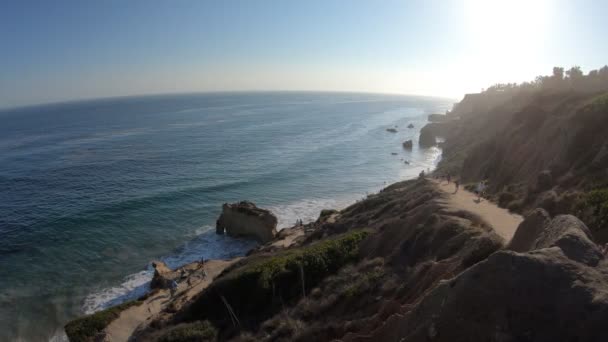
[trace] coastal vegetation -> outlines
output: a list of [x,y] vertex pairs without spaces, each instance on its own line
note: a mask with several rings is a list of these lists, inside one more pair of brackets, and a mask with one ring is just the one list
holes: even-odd
[[69,322],[65,327],[65,331],[71,342],[81,342],[92,341],[97,334],[101,332],[114,320],[118,318],[121,312],[133,306],[141,305],[142,301],[138,300],[134,300],[93,313],[93,314],[84,316]]
[[190,306],[179,319],[183,321],[191,321],[204,318],[221,328],[252,328],[265,318],[281,309],[284,305],[306,296],[308,292],[327,276],[333,274],[342,267],[357,260],[359,256],[359,245],[369,234],[369,230],[356,230],[332,238],[323,240],[300,248],[291,249],[271,255],[255,256],[219,278]]
[[217,337],[217,330],[207,321],[198,321],[196,322],[179,324],[170,329],[157,340],[160,342],[208,342],[215,341]]

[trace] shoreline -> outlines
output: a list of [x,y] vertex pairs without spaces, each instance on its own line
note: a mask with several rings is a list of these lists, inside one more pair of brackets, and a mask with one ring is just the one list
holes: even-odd
[[[430,163],[432,167],[417,166],[408,164],[408,170],[411,170],[411,175],[407,178],[402,178],[393,180],[385,181],[364,194],[355,194],[343,196],[343,199],[326,199],[321,201],[326,202],[331,201],[340,205],[330,207],[339,211],[359,202],[371,195],[376,194],[385,188],[400,182],[416,179],[418,173],[430,169],[432,173],[437,167],[442,158],[442,148],[434,146],[438,151]],[[140,274],[145,273],[145,280],[138,285],[136,289],[132,290],[120,296],[121,300],[112,299],[98,306],[96,310],[86,312],[85,315],[90,315],[139,298],[146,298],[156,291],[149,287],[153,277],[153,271],[150,263],[146,269],[135,274]],[[296,238],[304,235],[302,231],[302,234],[294,237],[293,234],[286,234],[280,239],[274,241],[267,246],[263,244],[258,244],[252,247],[246,247],[233,257],[228,259],[208,259],[208,262],[217,263],[230,263],[248,255],[252,252],[262,248],[287,248]],[[141,317],[142,313],[137,307],[127,309],[129,314],[123,318],[127,321],[134,322],[134,317]],[[176,265],[171,269],[175,271],[188,268],[199,263],[195,261]],[[279,233],[288,230],[297,232],[299,227],[286,225],[280,228]],[[271,206],[271,211],[279,207],[287,207],[291,204],[308,200],[303,199],[284,205],[279,205]],[[315,209],[317,213],[316,218],[323,209],[328,209],[324,204]],[[209,225],[203,234],[209,233],[214,234],[213,229]],[[199,288],[197,293],[205,289],[212,281]],[[114,333],[115,336],[124,336],[124,328],[119,328],[123,333]],[[158,312],[151,309],[159,307],[149,305],[145,308],[151,307],[150,313]],[[312,217],[304,222],[309,223],[315,222],[315,218]],[[394,147],[387,147],[387,153]],[[133,293],[138,288],[142,288],[139,292]],[[126,278],[130,277],[132,275],[127,275]],[[226,265],[222,270],[230,265]],[[419,132],[421,128],[416,129]]]

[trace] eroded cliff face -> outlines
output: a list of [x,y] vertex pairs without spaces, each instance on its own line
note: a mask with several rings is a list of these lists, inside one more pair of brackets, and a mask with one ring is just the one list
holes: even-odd
[[603,229],[602,218],[598,218],[598,213],[586,212],[586,208],[579,205],[589,191],[608,188],[608,123],[608,94],[565,91],[557,93],[523,93],[514,95],[509,101],[496,103],[488,108],[481,110],[467,105],[467,112],[461,114],[457,105],[450,115],[461,118],[445,123],[451,127],[446,132],[442,161],[439,166],[440,173],[449,173],[460,176],[463,183],[472,183],[482,180],[489,180],[488,191],[492,198],[502,206],[524,214],[539,207],[545,209],[550,215],[565,214],[579,215],[588,224],[599,241],[608,241],[608,230]]
[[224,204],[222,207],[222,212],[216,223],[216,232],[223,235],[225,231],[229,236],[242,237],[253,237],[262,243],[266,243],[272,240],[277,233],[276,228],[278,220],[274,214],[267,210],[259,208],[252,203],[247,201],[244,201],[232,204]]

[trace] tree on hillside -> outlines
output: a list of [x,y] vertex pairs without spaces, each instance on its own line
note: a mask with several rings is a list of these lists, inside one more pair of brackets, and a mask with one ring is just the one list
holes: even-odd
[[564,68],[562,67],[554,67],[553,70],[553,78],[557,80],[562,81],[564,77]]
[[580,67],[578,66],[573,66],[572,68],[566,71],[566,73],[567,77],[573,80],[577,80],[582,78],[583,76],[583,72],[582,72]]

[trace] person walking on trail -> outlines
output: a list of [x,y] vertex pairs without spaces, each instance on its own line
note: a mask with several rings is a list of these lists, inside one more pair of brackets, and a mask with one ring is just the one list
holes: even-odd
[[453,193],[457,193],[459,189],[460,181],[457,179],[454,180],[455,186],[455,192]]
[[204,257],[202,257],[200,262],[200,266],[202,270],[201,272],[204,279],[207,275],[205,269],[205,261]]
[[450,184],[451,180],[451,175],[448,173],[446,177],[447,181],[447,184]]
[[479,203],[481,200],[481,198],[485,189],[485,186],[484,181],[480,181],[477,186],[478,201]]
[[170,284],[170,292],[171,298],[174,297],[175,294],[178,288],[178,283],[174,280],[172,280]]

